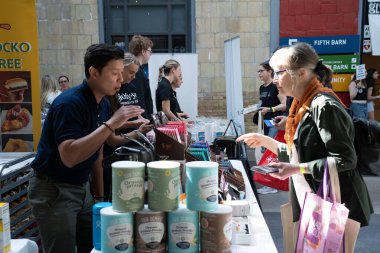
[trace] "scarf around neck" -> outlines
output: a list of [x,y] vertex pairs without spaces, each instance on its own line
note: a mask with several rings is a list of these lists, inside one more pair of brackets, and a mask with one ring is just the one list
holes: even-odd
[[299,124],[306,112],[309,111],[312,102],[315,96],[321,93],[326,93],[331,94],[344,106],[342,102],[333,91],[332,89],[323,86],[321,82],[314,76],[309,83],[301,99],[299,100],[294,98],[290,108],[285,131],[285,135],[284,137],[290,151],[293,144],[294,135]]

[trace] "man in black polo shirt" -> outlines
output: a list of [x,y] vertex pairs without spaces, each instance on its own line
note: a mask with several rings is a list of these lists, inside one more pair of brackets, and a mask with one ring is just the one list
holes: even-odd
[[93,199],[90,194],[88,181],[92,164],[97,160],[99,150],[104,142],[113,145],[123,145],[126,141],[114,134],[114,130],[124,125],[127,120],[142,114],[143,110],[136,106],[121,107],[112,117],[109,103],[104,96],[112,96],[119,90],[123,81],[123,66],[124,51],[114,46],[103,44],[97,44],[89,47],[86,52],[84,60],[86,78],[81,85],[68,90],[57,97],[50,109],[45,121],[36,157],[31,166],[35,171],[35,175],[31,178],[29,186],[29,199],[40,230],[43,248],[45,253],[89,253],[92,248],[92,211]]

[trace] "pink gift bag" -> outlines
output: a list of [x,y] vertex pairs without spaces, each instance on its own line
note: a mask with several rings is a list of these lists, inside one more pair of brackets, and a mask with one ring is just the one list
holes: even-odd
[[[335,194],[332,190],[329,169],[326,161],[323,181],[320,185],[317,194],[313,193],[307,193],[304,202],[300,218],[299,229],[295,252],[298,253],[335,253],[344,252],[344,233],[349,211],[344,205],[336,201]],[[340,191],[339,187],[334,189]]]

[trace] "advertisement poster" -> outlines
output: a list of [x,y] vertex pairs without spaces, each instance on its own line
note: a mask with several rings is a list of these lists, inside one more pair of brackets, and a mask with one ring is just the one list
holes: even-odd
[[32,0],[19,0],[15,1],[2,1],[0,11],[0,152],[27,152],[35,150],[40,136],[41,127],[40,118],[40,88],[38,46],[37,19],[36,14],[36,3]]

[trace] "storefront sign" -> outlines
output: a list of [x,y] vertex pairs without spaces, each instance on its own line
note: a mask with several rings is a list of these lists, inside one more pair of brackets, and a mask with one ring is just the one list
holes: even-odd
[[284,46],[293,44],[299,42],[304,42],[308,43],[313,46],[318,54],[328,54],[351,53],[359,53],[359,47],[360,35],[350,35],[348,36],[331,36],[309,37],[284,37],[280,39],[280,45]]
[[7,152],[23,152],[35,150],[39,139],[41,126],[40,117],[40,88],[38,50],[38,41],[36,9],[36,4],[35,0],[18,0],[16,1],[3,1],[0,10],[0,102],[1,119],[0,122],[1,126],[0,133],[0,151]]
[[365,64],[359,64],[361,65],[357,65],[356,72],[356,80],[362,80],[366,78],[366,73]]
[[380,55],[380,24],[380,1],[378,0],[368,0],[368,16],[370,31],[371,42],[372,48],[372,55]]
[[335,73],[350,73],[355,72],[357,63],[359,62],[358,56],[356,55],[319,55],[321,61],[326,65],[330,66]]
[[352,75],[353,74],[334,74],[332,79],[332,83],[333,89],[335,92],[346,92],[348,91],[348,87],[351,81]]

